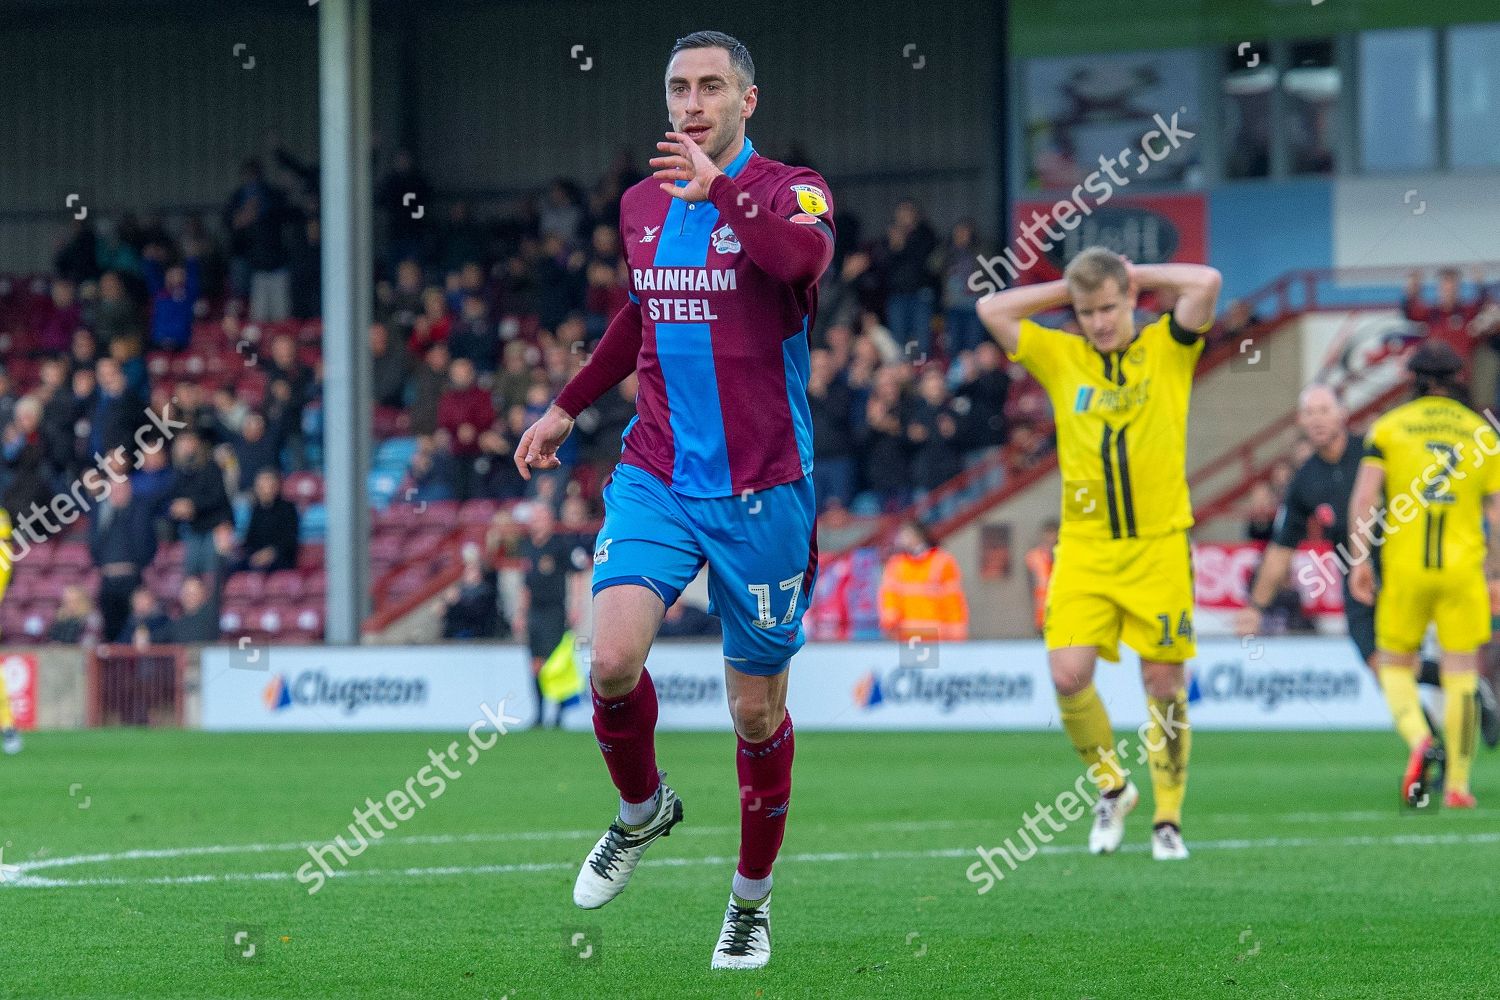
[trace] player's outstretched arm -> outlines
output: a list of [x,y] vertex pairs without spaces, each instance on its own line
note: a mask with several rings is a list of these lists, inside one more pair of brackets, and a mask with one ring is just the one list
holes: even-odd
[[570,380],[556,398],[555,404],[572,419],[636,370],[642,342],[642,318],[639,303],[631,300],[616,314],[586,364]]
[[1173,314],[1179,326],[1190,331],[1205,331],[1212,323],[1216,315],[1217,302],[1222,284],[1222,276],[1218,270],[1207,265],[1179,264],[1131,265],[1130,271],[1139,289],[1173,288],[1179,295]]
[[1243,614],[1236,617],[1235,630],[1239,635],[1250,635],[1259,631],[1264,610],[1275,597],[1277,592],[1287,579],[1294,549],[1272,542],[1267,546],[1262,563],[1258,570],[1248,596],[1248,606]]
[[561,465],[555,453],[571,432],[576,417],[601,396],[622,381],[636,369],[642,338],[641,314],[638,302],[630,302],[616,314],[589,360],[572,378],[545,413],[523,435],[514,454],[514,461],[522,477],[529,480],[531,468],[552,469]]
[[1019,334],[1021,321],[1037,313],[1061,307],[1071,301],[1066,281],[1058,280],[1038,284],[1021,286],[990,293],[977,301],[976,310],[983,324],[991,335],[1008,354],[1015,354],[1019,345]]

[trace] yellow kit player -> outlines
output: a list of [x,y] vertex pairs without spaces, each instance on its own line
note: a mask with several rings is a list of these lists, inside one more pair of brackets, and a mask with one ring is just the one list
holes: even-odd
[[[1140,794],[1116,760],[1111,722],[1092,680],[1098,656],[1117,662],[1121,640],[1139,654],[1150,719],[1146,742],[1155,800],[1152,846],[1156,860],[1177,860],[1189,856],[1180,833],[1191,737],[1187,727],[1184,663],[1194,655],[1192,568],[1188,529],[1193,522],[1185,471],[1187,420],[1194,370],[1213,317],[1222,277],[1211,267],[1184,264],[1134,265],[1105,248],[1083,250],[1067,267],[1063,280],[1005,290],[986,296],[976,306],[983,323],[1012,359],[1026,367],[1047,391],[1054,411],[1063,490],[1061,526],[1045,613],[1044,635],[1063,726],[1099,791],[1088,849],[1095,854],[1114,852],[1123,840],[1125,816],[1135,807]],[[1133,317],[1139,290],[1166,288],[1178,293],[1173,311],[1137,330]],[[1028,317],[1071,304],[1083,336],[1043,327]]]
[[[1427,806],[1447,782],[1443,805],[1452,808],[1474,808],[1470,780],[1478,721],[1476,693],[1479,650],[1490,638],[1491,624],[1488,579],[1498,568],[1494,538],[1500,527],[1500,439],[1487,421],[1464,404],[1460,357],[1448,345],[1428,340],[1407,361],[1414,378],[1415,399],[1384,414],[1371,427],[1350,507],[1350,536],[1381,547],[1381,580],[1375,605],[1378,676],[1398,730],[1411,750],[1401,786],[1402,801],[1418,809]],[[1443,746],[1429,732],[1417,692],[1415,670],[1419,648],[1430,624],[1435,624],[1441,651],[1441,682],[1445,701]],[[1361,601],[1376,599],[1375,574],[1368,558],[1351,567],[1350,590]]]
[[[22,740],[15,724],[4,680],[0,676],[0,748],[7,754],[18,754],[22,748]],[[0,507],[0,601],[3,599],[12,575],[12,552],[9,541],[12,533],[12,524],[8,512]]]

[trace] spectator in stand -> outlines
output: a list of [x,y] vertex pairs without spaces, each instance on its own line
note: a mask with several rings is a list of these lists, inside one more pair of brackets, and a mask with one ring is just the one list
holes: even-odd
[[138,303],[129,296],[123,280],[118,272],[108,271],[100,277],[98,289],[99,297],[93,308],[90,325],[97,340],[106,350],[118,338],[130,336],[140,336],[144,331]]
[[501,621],[498,591],[491,574],[486,572],[477,557],[465,556],[460,580],[443,594],[442,634],[444,639],[492,639],[501,637]]
[[1275,519],[1279,503],[1279,497],[1269,484],[1263,481],[1253,484],[1246,501],[1246,536],[1248,540],[1262,543],[1269,542],[1274,536]]
[[555,236],[567,244],[578,239],[584,220],[581,194],[568,178],[556,177],[547,190],[546,198],[538,217],[538,234],[543,237]]
[[446,297],[441,289],[433,284],[424,290],[422,300],[422,313],[415,318],[408,346],[411,352],[420,356],[434,343],[447,343],[453,327],[453,319],[448,310]]
[[462,358],[472,362],[482,382],[488,383],[496,368],[499,345],[498,330],[488,314],[488,306],[481,295],[464,295],[461,316],[448,335],[449,352],[453,359]]
[[[917,502],[923,502],[929,493],[953,478],[961,469],[958,434],[958,420],[950,405],[942,371],[937,365],[928,365],[919,377],[917,396],[908,407],[904,423],[906,437],[912,447],[911,472]],[[946,517],[949,504],[945,502],[930,514],[935,519]]]
[[267,435],[266,419],[260,413],[252,411],[246,416],[239,435],[230,442],[237,469],[236,493],[247,494],[254,488],[257,476],[265,469],[280,473],[279,452],[276,442]]
[[100,572],[98,603],[102,615],[103,635],[112,640],[120,634],[130,613],[131,594],[140,586],[143,572],[155,556],[156,538],[150,527],[145,509],[134,504],[129,477],[115,482],[109,493],[94,509],[89,542],[92,557]]
[[90,420],[91,434],[89,448],[91,453],[106,454],[120,447],[133,448],[133,433],[145,420],[145,399],[128,388],[120,363],[112,358],[99,359],[96,366],[97,386],[94,409]]
[[969,279],[977,270],[979,257],[983,252],[978,246],[976,225],[972,219],[962,219],[953,226],[947,245],[937,251],[932,270],[941,276],[946,357],[952,358],[989,340],[978,318],[975,306],[980,296],[969,286]]
[[21,511],[32,509],[32,504],[43,508],[51,501],[53,471],[46,463],[46,455],[41,428],[42,407],[36,396],[25,396],[17,403],[13,420],[4,429],[0,439],[0,492],[5,496],[5,509]]
[[158,243],[147,248],[143,265],[151,304],[150,343],[153,348],[177,353],[186,350],[190,343],[197,301],[201,285],[200,262],[195,258],[188,258],[184,262],[168,264],[168,249]]
[[861,251],[848,254],[841,262],[835,261],[819,282],[819,298],[817,315],[811,338],[813,346],[827,346],[828,331],[835,326],[851,327],[857,324],[867,302],[874,299],[879,277],[872,271],[872,259],[870,253]]
[[134,645],[138,649],[151,645],[168,642],[171,623],[154,595],[148,587],[140,586],[133,591],[130,597],[130,614],[121,628],[120,632],[113,637],[114,642]]
[[[521,557],[524,567],[524,583],[516,613],[516,629],[526,635],[538,711],[533,728],[543,726],[546,704],[539,679],[543,664],[562,640],[565,632],[576,624],[581,598],[578,585],[583,571],[592,565],[591,555],[572,538],[554,533],[555,521],[551,507],[535,502],[525,505],[527,534],[521,545]],[[561,728],[564,706],[558,705],[555,726]]]
[[118,363],[129,391],[142,399],[150,399],[149,373],[143,353],[141,337],[136,333],[127,336],[117,337],[109,343],[108,356]]
[[378,307],[375,316],[391,326],[394,342],[405,346],[409,344],[417,319],[423,312],[423,295],[425,288],[421,266],[414,261],[406,259],[397,266],[395,284],[389,288],[389,300]]
[[98,341],[93,332],[85,327],[81,327],[74,331],[69,350],[69,356],[70,366],[75,370],[82,368],[93,368],[98,360],[103,356],[98,347]]
[[908,351],[913,358],[928,354],[930,347],[930,327],[934,304],[932,256],[937,247],[936,235],[914,200],[905,198],[896,207],[893,219],[875,253],[875,265],[886,294],[886,315],[892,333],[901,350]]
[[291,213],[284,192],[266,181],[259,160],[249,158],[241,166],[241,184],[231,196],[223,212],[223,222],[230,232],[231,280],[236,296],[249,298],[248,318],[255,323],[279,322],[291,315],[289,261],[283,237],[283,228]]
[[1429,336],[1451,346],[1467,364],[1473,355],[1475,344],[1481,330],[1474,323],[1485,306],[1485,290],[1481,280],[1473,299],[1461,299],[1461,275],[1457,268],[1443,268],[1438,273],[1437,301],[1430,305],[1422,301],[1422,276],[1420,271],[1410,272],[1402,303],[1407,320],[1425,325]]
[[830,351],[817,347],[811,353],[807,391],[812,422],[814,459],[813,480],[820,513],[831,503],[847,508],[853,499],[856,473],[853,428],[851,423],[852,403],[850,391],[842,373],[835,369]]
[[169,452],[165,440],[157,433],[141,446],[139,465],[129,473],[131,480],[133,503],[141,509],[145,523],[149,525],[156,541],[169,541],[172,536],[172,527],[168,510],[175,481],[175,475],[169,464]]
[[1261,323],[1259,317],[1255,315],[1249,303],[1243,299],[1235,299],[1230,302],[1210,335],[1210,339],[1215,343],[1230,342],[1242,337]]
[[52,642],[76,645],[90,645],[98,641],[100,620],[84,588],[77,585],[68,585],[62,590],[58,613],[47,632],[47,639]]
[[375,322],[370,327],[374,401],[377,406],[402,407],[405,402],[406,384],[411,371],[412,359],[407,352],[392,345],[388,328],[385,323]]
[[538,320],[545,329],[555,329],[570,313],[583,309],[585,302],[586,280],[584,271],[585,257],[581,250],[571,250],[567,239],[556,233],[543,235],[541,256],[535,262],[534,271],[538,297],[537,312]]
[[254,479],[254,499],[242,544],[244,555],[232,565],[231,572],[251,570],[264,573],[296,568],[299,530],[299,515],[295,505],[282,496],[282,481],[278,471],[263,468]]
[[306,320],[315,319],[321,317],[321,222],[314,214],[304,221],[301,233],[292,242],[289,258],[291,313],[294,318]]
[[220,638],[218,587],[207,584],[199,576],[186,576],[182,582],[179,592],[179,614],[168,622],[163,641],[174,643],[188,643],[203,644],[215,642]]
[[216,564],[213,533],[218,524],[232,521],[232,510],[226,489],[223,471],[213,460],[204,442],[194,433],[184,430],[173,440],[173,462],[174,478],[168,508],[169,519],[175,523],[178,537],[184,544],[183,570],[188,574],[212,572]]
[[435,446],[431,435],[418,438],[418,446],[412,455],[399,494],[404,499],[412,503],[453,500],[455,496],[454,483],[458,475],[454,469],[452,456]]
[[907,460],[907,448],[903,417],[904,408],[901,393],[901,374],[895,367],[883,367],[876,373],[874,385],[867,404],[863,430],[857,438],[864,463],[863,481],[873,495],[875,509],[867,513],[890,512],[904,505],[908,501],[910,481]]
[[504,345],[503,356],[503,367],[493,380],[492,391],[497,412],[507,412],[512,405],[523,405],[533,377],[533,371],[528,362],[528,352],[534,349],[522,341],[512,341]]
[[482,452],[480,436],[495,423],[495,414],[489,393],[476,385],[473,364],[465,359],[455,359],[449,367],[450,387],[438,401],[438,427],[447,434],[447,449],[454,458],[457,476],[456,491],[459,499],[465,500],[474,496],[475,464]]
[[894,540],[894,551],[886,562],[879,591],[880,625],[883,633],[904,643],[913,639],[923,642],[961,641],[967,638],[969,616],[959,568],[952,556],[933,542],[925,527],[914,519],[908,519],[898,530]]
[[1052,517],[1042,522],[1040,542],[1026,553],[1024,562],[1032,587],[1033,619],[1037,634],[1042,634],[1045,620],[1047,595],[1054,563],[1054,553],[1058,542],[1059,522]]
[[[968,469],[994,462],[999,456],[1008,439],[1009,431],[1005,410],[1010,388],[1010,378],[1003,366],[1003,355],[997,343],[987,340],[959,357],[959,383],[954,393],[953,408],[959,417],[959,441],[964,469]],[[986,490],[998,489],[1003,479],[1003,470],[997,468],[994,475],[988,476],[979,484]]]
[[387,266],[393,268],[406,260],[425,261],[430,255],[427,243],[427,211],[435,211],[432,188],[425,175],[417,166],[412,151],[403,148],[395,150],[390,171],[377,183],[375,201],[378,211],[385,217],[387,244],[385,259]]
[[71,483],[88,463],[92,462],[92,418],[97,405],[97,386],[94,368],[88,367],[72,371],[65,388],[56,393],[44,409],[43,419],[46,447],[52,462],[67,483]]
[[411,377],[411,403],[409,407],[411,433],[420,436],[433,434],[439,427],[439,405],[449,383],[450,355],[446,344],[438,343],[428,348],[420,365]]
[[71,229],[68,240],[60,246],[53,260],[53,270],[62,279],[77,283],[94,280],[99,277],[97,240],[93,224],[83,219],[76,219],[71,222]]
[[249,405],[239,399],[234,388],[227,386],[219,386],[212,393],[213,433],[203,435],[204,439],[220,443],[226,443],[235,439],[241,432],[244,422],[250,411]]
[[53,279],[50,286],[51,308],[37,330],[37,349],[39,354],[46,356],[62,355],[68,352],[73,334],[82,322],[82,313],[77,301],[77,284],[70,279],[60,277]]
[[9,425],[13,419],[18,401],[8,373],[4,367],[0,365],[0,428]]

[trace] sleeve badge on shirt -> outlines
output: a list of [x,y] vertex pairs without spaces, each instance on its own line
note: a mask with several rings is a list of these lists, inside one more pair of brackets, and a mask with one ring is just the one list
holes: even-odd
[[791,186],[791,190],[795,192],[799,206],[807,213],[815,216],[819,216],[827,213],[829,209],[824,193],[816,186],[804,184],[796,184]]

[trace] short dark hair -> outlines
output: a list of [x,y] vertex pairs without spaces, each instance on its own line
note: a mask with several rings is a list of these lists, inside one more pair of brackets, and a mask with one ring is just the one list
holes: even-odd
[[715,31],[698,31],[677,39],[669,55],[669,60],[679,52],[689,49],[713,47],[722,48],[729,53],[731,64],[740,79],[742,89],[747,89],[754,84],[754,64],[746,46],[741,41],[726,33]]

